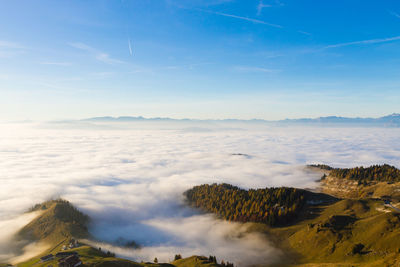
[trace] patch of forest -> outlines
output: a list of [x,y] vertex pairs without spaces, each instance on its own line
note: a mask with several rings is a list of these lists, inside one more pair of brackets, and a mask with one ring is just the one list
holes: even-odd
[[311,164],[307,166],[317,168],[324,170],[328,170],[329,171],[333,169],[332,167],[325,164]]
[[229,221],[250,222],[258,222],[265,223],[271,226],[285,225],[294,221],[298,216],[307,204],[318,204],[335,199],[326,195],[314,193],[301,189],[285,187],[245,190],[235,186],[227,184],[203,184],[205,185],[196,186],[185,192],[186,197],[190,205],[208,212],[212,212]]
[[369,167],[365,167],[345,168],[330,168],[330,175],[341,179],[356,180],[360,183],[373,181],[388,182],[400,182],[400,170],[393,166],[386,164],[381,165],[373,165]]

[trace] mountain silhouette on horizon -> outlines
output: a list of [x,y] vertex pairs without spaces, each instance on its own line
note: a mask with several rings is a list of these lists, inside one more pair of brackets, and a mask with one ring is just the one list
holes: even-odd
[[400,127],[400,113],[395,113],[377,118],[365,117],[366,118],[358,117],[353,117],[329,116],[314,118],[304,118],[294,119],[274,120],[254,119],[245,120],[237,119],[176,119],[165,117],[146,118],[142,116],[129,116],[113,117],[111,116],[95,117],[84,119],[81,121],[96,122],[140,122],[151,121],[155,122],[159,121],[170,122],[233,122],[260,123],[264,123],[280,125],[296,124],[331,125],[329,124],[340,125],[355,125],[395,127]]

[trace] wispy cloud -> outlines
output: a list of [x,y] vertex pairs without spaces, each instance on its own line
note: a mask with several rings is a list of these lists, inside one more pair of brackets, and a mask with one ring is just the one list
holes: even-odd
[[48,65],[61,66],[70,66],[73,64],[69,62],[41,62],[40,64],[44,65]]
[[113,72],[93,72],[95,73],[90,73],[90,76],[98,78],[104,78],[112,76],[116,73]]
[[181,7],[182,4],[188,5],[192,7],[201,7],[199,6],[206,7],[215,6],[232,2],[235,0],[183,0],[185,1],[179,0],[166,0],[166,2],[169,6],[170,5]]
[[131,57],[133,55],[131,41],[129,38],[128,42],[128,46]]
[[0,48],[8,48],[17,49],[21,49],[25,48],[25,47],[19,44],[14,42],[4,41],[0,40]]
[[389,11],[390,14],[398,18],[400,18],[400,15],[397,13],[393,11]]
[[131,70],[127,73],[130,74],[147,73],[149,74],[154,73],[154,69],[138,65],[132,65],[131,68]]
[[257,8],[257,15],[260,15],[261,14],[263,9],[268,7],[272,7],[272,5],[268,4],[264,4],[262,0],[260,0],[258,5]]
[[264,8],[267,8],[277,6],[283,6],[283,2],[282,4],[279,0],[271,1],[270,0],[268,4],[264,3],[264,0],[260,0],[258,5],[257,6],[257,14],[258,16],[261,15],[262,12]]
[[177,65],[173,65],[167,66],[163,69],[171,70],[180,69],[185,69],[192,70],[196,68],[197,67],[201,66],[215,64],[211,62],[204,62],[202,63],[195,63],[189,64]]
[[340,43],[332,45],[325,46],[323,49],[326,49],[335,48],[348,46],[359,45],[373,44],[382,43],[400,40],[400,36],[397,36],[393,37],[377,39],[373,39],[357,41],[352,42]]
[[251,22],[257,24],[267,25],[268,26],[278,28],[283,28],[283,26],[277,24],[273,24],[262,20],[251,18],[240,16],[235,15],[221,12],[207,10],[201,9],[194,9],[203,12],[220,16],[228,17],[240,20]]
[[299,30],[297,32],[302,34],[305,35],[311,36],[312,34],[311,33]]
[[255,73],[275,73],[280,71],[281,70],[265,68],[260,67],[248,66],[236,66],[232,68],[234,69],[233,70],[238,72]]
[[23,53],[26,48],[18,43],[0,40],[0,58],[6,58],[11,57],[17,54]]
[[[184,6],[180,4],[178,4],[174,2],[168,1],[170,5],[171,4],[172,4],[178,8],[182,9],[191,10],[195,10],[201,12],[212,14],[220,16],[228,17],[240,20],[251,22],[257,24],[261,24],[277,28],[283,28],[283,26],[276,24],[271,23],[261,20],[237,15],[225,13],[223,12],[213,11],[206,9],[190,7]],[[231,2],[227,0],[222,2]]]
[[86,51],[92,55],[93,55],[95,59],[104,63],[111,64],[119,64],[124,63],[123,61],[113,58],[108,54],[104,52],[98,50],[86,44],[77,42],[78,43],[69,43],[69,45],[75,48]]

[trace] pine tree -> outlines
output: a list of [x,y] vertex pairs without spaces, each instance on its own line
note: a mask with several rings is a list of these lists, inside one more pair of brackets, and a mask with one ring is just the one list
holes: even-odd
[[182,257],[180,254],[176,254],[174,258],[175,261],[183,258]]

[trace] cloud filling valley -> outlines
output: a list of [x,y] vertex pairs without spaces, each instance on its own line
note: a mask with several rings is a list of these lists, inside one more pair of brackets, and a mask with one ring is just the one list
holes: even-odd
[[[97,240],[90,241],[115,251],[119,255],[131,259],[148,261],[157,257],[161,261],[171,260],[178,252],[185,257],[193,255],[215,255],[219,258],[240,264],[279,261],[282,253],[269,242],[267,237],[249,232],[246,225],[219,220],[210,215],[206,215],[185,206],[183,192],[193,186],[206,183],[229,183],[245,188],[258,188],[274,186],[290,186],[304,188],[316,187],[319,174],[308,171],[303,166],[313,163],[322,163],[338,167],[348,167],[386,163],[399,167],[400,151],[400,128],[331,128],[301,127],[245,127],[241,125],[232,128],[213,125],[207,129],[188,127],[139,127],[115,125],[104,127],[83,127],[67,124],[62,127],[46,124],[25,123],[21,124],[1,124],[0,129],[0,229],[10,232],[0,235],[0,250],[4,249],[14,229],[6,227],[15,219],[21,225],[21,214],[35,204],[53,198],[61,197],[70,201],[93,219],[89,230]],[[140,251],[115,245],[122,239],[127,241],[134,240],[142,246]],[[0,251],[0,258],[10,257],[7,251]]]

